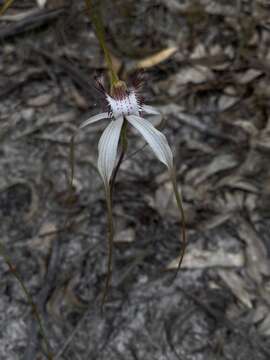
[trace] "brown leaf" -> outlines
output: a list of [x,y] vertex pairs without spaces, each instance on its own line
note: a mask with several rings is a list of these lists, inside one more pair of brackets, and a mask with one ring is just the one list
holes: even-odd
[[155,54],[148,57],[137,62],[136,67],[138,69],[143,69],[150,68],[154,66],[155,66],[171,57],[178,49],[178,47],[170,47],[168,48],[163,50]]
[[251,292],[247,290],[247,285],[244,279],[239,275],[231,270],[219,270],[218,273],[221,278],[239,301],[249,308],[253,308],[252,301],[254,297]]

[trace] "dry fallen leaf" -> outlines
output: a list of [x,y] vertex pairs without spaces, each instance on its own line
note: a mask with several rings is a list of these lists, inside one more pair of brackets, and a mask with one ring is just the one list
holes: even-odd
[[27,101],[27,105],[33,107],[40,107],[45,106],[52,102],[53,100],[54,94],[49,94],[50,93],[46,94],[42,94],[37,96],[38,97],[31,98]]
[[234,167],[238,164],[238,162],[234,155],[228,154],[223,154],[215,157],[211,163],[205,166],[197,168],[194,168],[189,171],[186,177],[186,181],[195,185],[196,186],[205,181],[211,176],[220,172],[226,170],[230,169]]
[[261,323],[264,318],[268,315],[269,311],[269,307],[263,304],[258,304],[254,309],[251,314],[251,319],[252,323],[256,325],[256,324]]
[[232,216],[230,212],[225,213],[227,212],[216,215],[210,218],[206,218],[208,219],[197,227],[201,230],[208,230],[213,229],[227,222],[231,217]]
[[225,111],[229,109],[236,104],[239,100],[239,98],[234,96],[229,96],[224,94],[220,96],[218,102],[218,108],[220,112]]
[[[194,269],[199,269],[217,267],[240,267],[244,266],[244,256],[242,252],[237,253],[233,253],[226,251],[223,249],[219,249],[216,251],[203,250],[194,248],[186,251],[182,264],[181,268]],[[179,261],[179,257],[178,257],[168,264],[167,269],[171,270],[172,269],[176,269],[178,265]]]
[[178,47],[170,47],[168,48],[163,50],[155,54],[148,57],[137,62],[136,67],[138,69],[144,69],[149,68],[155,66],[171,57],[178,49]]
[[251,292],[247,290],[247,285],[246,281],[242,277],[231,270],[219,270],[218,273],[221,278],[239,301],[249,308],[253,308],[252,301],[254,297]]
[[260,333],[266,336],[270,336],[270,317],[269,310],[268,308],[268,313],[265,317],[263,321],[259,324],[258,329]]
[[223,178],[216,184],[214,188],[217,190],[223,187],[228,187],[232,189],[237,189],[242,190],[248,192],[255,193],[255,194],[259,192],[259,189],[249,181],[242,176],[237,174],[233,175],[227,176]]
[[238,226],[237,227],[238,234],[241,239],[246,243],[246,260],[247,258],[246,266],[246,270],[249,276],[259,285],[262,283],[262,275],[270,276],[270,266],[268,257],[267,250],[262,240],[252,226],[243,219],[241,221],[237,222]]
[[83,96],[78,90],[75,86],[70,86],[69,92],[69,96],[73,99],[78,109],[85,110],[87,110],[89,107],[89,105],[87,101]]
[[183,68],[175,75],[173,75],[173,77],[175,85],[197,84],[200,84],[213,79],[214,77],[213,73],[209,68],[205,66],[201,66],[197,65],[198,66],[187,66]]
[[237,74],[236,78],[238,83],[242,84],[246,84],[254,80],[259,77],[262,73],[262,71],[250,68],[251,69],[249,69],[243,73],[241,73]]
[[270,149],[270,135],[269,131],[263,131],[257,138],[252,141],[252,146],[255,148],[261,149],[264,151],[269,151]]
[[249,135],[255,137],[257,134],[258,136],[258,130],[255,125],[251,121],[247,120],[238,120],[234,122],[234,126],[240,127],[241,129]]
[[133,228],[127,228],[115,234],[114,242],[117,243],[129,243],[134,241],[135,239],[135,232]]

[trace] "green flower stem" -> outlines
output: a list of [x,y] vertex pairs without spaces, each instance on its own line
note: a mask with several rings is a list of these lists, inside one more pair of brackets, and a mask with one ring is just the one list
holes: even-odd
[[100,4],[100,0],[85,0],[87,11],[94,25],[96,34],[99,42],[100,46],[104,52],[105,60],[107,64],[110,75],[111,86],[113,87],[119,80],[119,79],[115,71],[114,71],[112,62],[109,50],[108,50],[105,39],[105,32],[101,17],[99,6]]
[[0,16],[2,16],[8,9],[12,4],[14,0],[5,0],[4,4],[0,7]]
[[170,169],[170,175],[173,187],[174,194],[179,212],[179,217],[181,229],[180,228],[181,238],[181,247],[180,257],[177,268],[175,276],[176,277],[181,266],[184,256],[187,244],[186,226],[185,215],[182,198],[177,185],[176,173],[174,168]]
[[6,253],[3,245],[0,242],[0,253],[4,260],[8,266],[11,273],[16,279],[20,284],[23,291],[28,301],[28,302],[31,306],[33,314],[39,326],[40,332],[46,346],[46,351],[47,357],[49,360],[53,360],[53,355],[50,351],[50,347],[49,342],[45,333],[44,327],[43,327],[41,318],[38,311],[36,304],[34,302],[32,297],[30,293],[26,287],[21,277],[17,271],[10,258]]
[[108,233],[108,253],[107,268],[107,272],[106,281],[102,297],[102,302],[101,304],[102,310],[105,303],[110,285],[112,272],[112,259],[113,251],[114,229],[113,217],[112,208],[112,199],[111,188],[110,183],[109,185],[105,187],[105,191],[107,210]]

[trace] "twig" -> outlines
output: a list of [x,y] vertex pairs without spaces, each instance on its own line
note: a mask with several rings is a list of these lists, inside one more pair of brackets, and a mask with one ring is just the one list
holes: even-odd
[[53,9],[45,11],[43,10],[38,10],[35,12],[14,24],[6,25],[0,27],[0,40],[3,40],[21,34],[31,31],[55,19],[61,15],[65,13],[65,7],[60,7],[62,8]]
[[172,180],[173,189],[178,209],[179,213],[179,218],[181,229],[180,228],[181,236],[181,243],[182,247],[180,253],[180,257],[175,275],[176,278],[182,263],[184,256],[187,244],[186,226],[185,213],[184,211],[182,198],[177,186],[177,182],[175,168],[170,171],[171,182]]

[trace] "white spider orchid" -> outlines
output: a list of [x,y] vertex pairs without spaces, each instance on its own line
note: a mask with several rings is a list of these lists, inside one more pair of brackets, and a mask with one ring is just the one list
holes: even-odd
[[[124,146],[126,133],[123,125],[129,123],[142,135],[156,156],[168,168],[179,212],[182,236],[182,246],[177,271],[179,270],[185,252],[186,242],[185,219],[181,196],[177,187],[176,176],[174,168],[172,152],[165,136],[143,117],[144,114],[162,117],[157,110],[150,106],[144,105],[138,93],[139,79],[135,79],[134,85],[128,89],[124,82],[118,81],[114,86],[111,94],[106,93],[102,84],[97,82],[98,88],[104,95],[107,105],[108,111],[92,116],[81,124],[79,128],[80,129],[104,119],[109,119],[109,123],[103,132],[99,141],[98,148],[98,169],[105,186],[108,220],[108,269],[105,287],[102,300],[102,306],[104,305],[110,283],[112,268],[112,255],[114,232],[112,209],[111,187],[114,186],[110,182],[114,170],[116,166],[116,162],[118,145],[123,128],[123,151],[125,151]],[[71,178],[73,180],[73,165]],[[121,162],[121,155],[119,159],[119,165]],[[73,153],[70,158],[73,159]]]
[[165,136],[158,130],[147,120],[142,116],[145,114],[160,116],[160,114],[157,110],[150,106],[142,104],[136,87],[127,88],[125,84],[120,81],[114,88],[112,96],[106,93],[102,85],[98,83],[100,89],[104,94],[108,107],[108,111],[92,116],[81,124],[80,129],[103,119],[109,119],[109,123],[102,134],[98,146],[98,169],[106,187],[108,186],[116,163],[117,151],[118,145],[123,124],[125,120],[135,128],[144,138],[158,159],[167,166],[169,170],[173,170],[173,155]]

